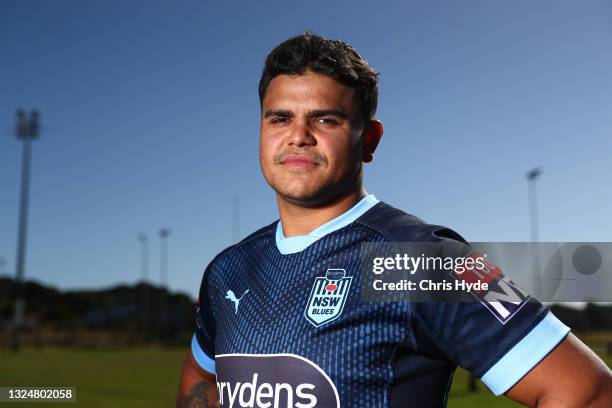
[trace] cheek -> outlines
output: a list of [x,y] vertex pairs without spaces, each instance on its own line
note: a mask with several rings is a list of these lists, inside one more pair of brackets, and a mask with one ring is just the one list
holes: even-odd
[[274,143],[273,139],[269,137],[264,134],[261,134],[259,144],[259,155],[263,165],[267,163],[267,162],[271,160],[274,155]]
[[331,153],[326,154],[330,160],[333,160],[333,167],[346,169],[354,167],[354,162],[358,160],[358,152],[355,146],[351,145],[347,142],[347,143],[340,144],[333,146],[329,146],[327,151]]
[[279,170],[274,164],[274,160],[276,156],[280,153],[282,148],[282,144],[279,144],[277,139],[264,135],[260,137],[259,154],[259,158],[260,166],[263,172],[264,172],[264,176],[269,177],[273,173]]

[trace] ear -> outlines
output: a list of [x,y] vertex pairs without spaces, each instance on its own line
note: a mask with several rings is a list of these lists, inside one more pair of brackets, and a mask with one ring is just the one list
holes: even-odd
[[373,161],[373,155],[382,137],[383,133],[383,127],[382,123],[378,120],[371,120],[367,124],[363,133],[364,142],[363,145],[362,157],[362,161],[367,163]]

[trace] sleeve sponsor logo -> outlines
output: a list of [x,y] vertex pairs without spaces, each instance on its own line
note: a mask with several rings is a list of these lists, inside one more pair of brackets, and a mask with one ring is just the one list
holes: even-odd
[[[487,260],[479,252],[474,252],[467,257],[472,258],[483,257],[482,268],[476,267],[470,269],[466,269],[459,274],[456,270],[450,273],[455,279],[463,281],[470,284],[474,284],[478,282],[487,283],[487,290],[474,289],[469,292],[474,296],[503,324],[507,323],[528,301],[531,297],[508,278],[503,275],[500,268]],[[471,287],[482,288],[482,285],[474,285]]]
[[217,386],[221,407],[226,408],[250,407],[267,408],[312,408],[316,407],[339,408],[340,404],[337,389],[327,374],[319,367],[311,361],[303,357],[292,354],[226,354],[215,356],[217,372]]
[[195,307],[195,317],[196,325],[197,329],[202,330],[203,330],[203,326],[202,319],[200,313],[200,309],[199,298],[196,302]]

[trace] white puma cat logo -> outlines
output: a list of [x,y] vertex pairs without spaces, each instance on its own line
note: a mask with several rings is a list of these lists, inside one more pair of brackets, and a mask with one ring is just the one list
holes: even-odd
[[228,299],[234,303],[235,309],[235,314],[237,314],[240,301],[249,291],[248,288],[239,299],[238,299],[232,290],[228,290],[225,298]]

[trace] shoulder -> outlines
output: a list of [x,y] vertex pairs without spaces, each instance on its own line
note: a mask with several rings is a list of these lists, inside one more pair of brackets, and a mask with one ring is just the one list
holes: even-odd
[[457,241],[465,243],[465,239],[459,234],[451,229],[440,225],[430,224],[415,216],[407,213],[388,204],[381,201],[357,220],[357,222],[382,234],[388,241],[395,242],[438,242],[448,240]]
[[219,267],[223,269],[228,264],[249,255],[254,251],[258,251],[262,249],[262,247],[269,245],[274,240],[277,221],[274,222],[252,233],[237,243],[226,248],[216,255],[210,263],[207,269],[215,269]]

